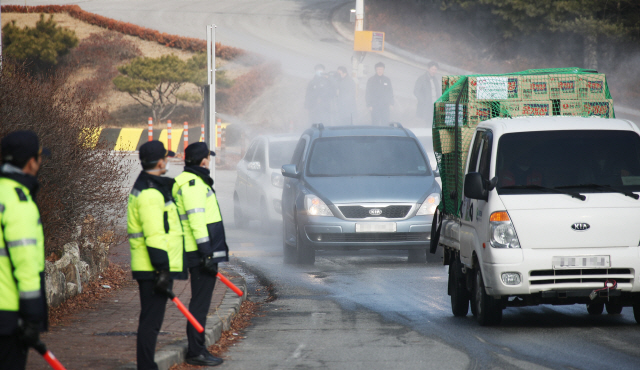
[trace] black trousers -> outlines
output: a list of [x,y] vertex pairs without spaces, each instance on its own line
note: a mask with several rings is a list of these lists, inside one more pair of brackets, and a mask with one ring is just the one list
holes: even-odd
[[[189,310],[200,324],[205,328],[206,322],[206,318],[210,308],[212,296],[216,281],[216,278],[204,270],[199,266],[189,268],[191,276],[191,299],[189,305]],[[189,358],[198,356],[207,353],[205,342],[205,337],[204,333],[198,333],[192,325],[187,323],[188,350],[186,357]]]
[[372,125],[377,126],[387,126],[390,122],[390,110],[389,106],[374,106],[371,112],[372,121]]
[[[168,297],[163,294],[156,294],[153,290],[155,283],[151,280],[138,280],[140,295],[141,310],[137,335],[137,370],[157,370],[158,367],[154,360],[157,337],[160,331],[164,317],[166,305]],[[171,283],[170,289],[173,287]]]
[[14,335],[0,336],[0,368],[4,370],[24,370],[26,366],[28,351],[29,348],[20,341],[15,333]]

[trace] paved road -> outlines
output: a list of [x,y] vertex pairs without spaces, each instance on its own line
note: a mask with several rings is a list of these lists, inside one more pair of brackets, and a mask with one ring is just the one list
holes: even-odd
[[[245,340],[230,351],[231,359],[221,368],[232,369],[328,368],[332,369],[433,368],[611,369],[636,368],[640,358],[640,332],[628,307],[619,315],[588,316],[583,306],[554,307],[547,306],[505,310],[503,326],[495,328],[481,328],[469,317],[459,319],[452,317],[446,291],[446,268],[437,264],[409,265],[404,252],[320,252],[314,267],[295,267],[282,265],[281,240],[279,235],[259,235],[246,230],[236,230],[229,220],[227,228],[231,247],[238,260],[275,285],[278,299],[266,305],[265,315],[256,319]],[[202,37],[205,24],[215,23],[219,26],[218,41],[259,52],[282,62],[284,74],[298,78],[307,78],[314,64],[321,62],[332,68],[347,63],[351,55],[350,46],[335,33],[329,21],[330,12],[345,1],[313,0],[154,1],[132,0],[76,1],[88,11],[185,36]],[[398,94],[409,102],[412,84],[422,69],[394,60],[384,60]],[[225,219],[232,220],[231,192],[235,174],[228,171],[218,171],[216,187]],[[370,66],[383,57],[373,56],[366,59]],[[56,1],[27,1],[31,5]]]

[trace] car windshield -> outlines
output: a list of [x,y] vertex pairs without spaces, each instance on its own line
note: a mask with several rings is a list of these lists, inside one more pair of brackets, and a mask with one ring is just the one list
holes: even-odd
[[363,136],[365,137],[343,137],[323,138],[315,140],[308,159],[308,175],[313,176],[423,176],[431,174],[430,170],[416,140],[406,137]]
[[269,143],[269,167],[273,169],[279,169],[282,165],[290,163],[293,153],[297,143],[297,139],[293,141],[275,141]]
[[543,188],[571,190],[582,193],[587,192],[610,192],[618,190],[640,191],[640,137],[632,131],[575,130],[573,131],[557,131],[529,132],[505,134],[500,139],[497,152],[496,173],[498,180],[498,190],[499,194],[543,193]]

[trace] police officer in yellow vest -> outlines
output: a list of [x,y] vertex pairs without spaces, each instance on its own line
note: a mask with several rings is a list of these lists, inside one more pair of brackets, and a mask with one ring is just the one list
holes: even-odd
[[[216,280],[218,262],[228,261],[228,252],[221,215],[216,197],[212,188],[213,182],[208,168],[210,157],[216,154],[209,150],[206,143],[201,142],[189,145],[185,151],[185,165],[184,172],[176,177],[173,192],[177,204],[185,235],[185,247],[188,265],[191,276],[191,288],[192,296],[189,306],[189,310],[204,327],[209,309]],[[207,366],[215,366],[221,364],[223,360],[213,356],[206,350],[204,333],[198,333],[191,324],[187,324],[188,350],[186,357],[186,362],[192,365]]]
[[47,329],[47,309],[44,285],[44,240],[43,229],[38,208],[34,200],[38,187],[36,176],[40,167],[43,154],[48,156],[48,151],[40,147],[37,135],[30,131],[17,131],[5,136],[0,143],[1,147],[2,167],[0,167],[0,348],[0,368],[9,370],[26,368],[28,348],[39,342],[39,332]]
[[131,265],[133,278],[137,280],[139,285],[141,308],[137,338],[137,366],[138,370],[159,369],[154,360],[156,341],[163,321],[168,294],[166,293],[172,289],[173,279],[186,279],[187,275],[184,263],[183,233],[176,205],[171,192],[175,180],[161,176],[168,170],[168,157],[175,156],[174,152],[168,151],[160,141],[150,141],[140,147],[139,154],[143,169],[137,179],[129,196],[127,215],[128,236],[131,249]]

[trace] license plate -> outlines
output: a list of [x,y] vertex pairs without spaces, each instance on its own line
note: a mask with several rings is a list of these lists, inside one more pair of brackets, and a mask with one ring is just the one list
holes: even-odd
[[552,258],[553,269],[589,268],[606,268],[610,267],[610,256],[557,256]]
[[356,232],[396,232],[396,223],[392,222],[373,222],[369,223],[356,223]]

